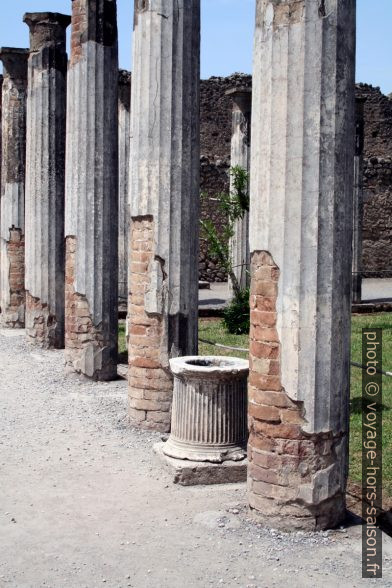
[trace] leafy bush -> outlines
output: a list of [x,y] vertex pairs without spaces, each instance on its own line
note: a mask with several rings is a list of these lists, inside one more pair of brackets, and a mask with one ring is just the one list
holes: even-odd
[[239,335],[248,333],[250,328],[250,319],[249,296],[250,295],[249,288],[246,288],[236,293],[234,297],[225,309],[223,315],[223,322],[225,327],[230,334],[235,334]]

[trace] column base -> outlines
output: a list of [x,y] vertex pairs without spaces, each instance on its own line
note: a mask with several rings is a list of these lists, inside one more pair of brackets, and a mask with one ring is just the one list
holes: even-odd
[[26,327],[26,337],[28,342],[45,349],[64,349],[64,330],[59,323],[55,315],[51,314],[47,304],[42,303],[39,298],[35,298],[26,292],[26,313],[25,317]]
[[16,310],[11,309],[5,311],[0,314],[0,327],[6,329],[24,329],[25,327],[24,314],[25,316],[25,310],[24,306]]
[[166,455],[163,450],[165,445],[164,441],[154,444],[153,449],[169,472],[173,479],[173,483],[177,483],[184,486],[199,485],[209,485],[246,482],[247,470],[247,459],[240,462],[232,461],[226,461],[222,463],[198,462],[173,458]]
[[117,365],[109,359],[111,352],[108,348],[101,348],[94,344],[90,344],[81,349],[66,349],[65,354],[65,362],[66,366],[76,373],[81,374],[95,381],[111,381],[117,379]]
[[335,528],[344,522],[347,513],[346,508],[345,496],[340,494],[318,505],[308,505],[297,503],[280,503],[273,499],[260,496],[250,492],[249,495],[249,502],[251,514],[258,522],[262,522],[266,527],[277,529],[284,532],[289,532],[302,531],[311,532]]

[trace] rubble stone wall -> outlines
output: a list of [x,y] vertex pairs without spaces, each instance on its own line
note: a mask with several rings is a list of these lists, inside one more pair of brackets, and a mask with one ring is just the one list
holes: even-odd
[[367,98],[364,104],[364,132],[365,136],[363,176],[364,198],[363,243],[362,258],[364,277],[392,277],[392,99],[382,94],[379,88],[375,88],[366,84],[358,84],[357,89],[357,95]]

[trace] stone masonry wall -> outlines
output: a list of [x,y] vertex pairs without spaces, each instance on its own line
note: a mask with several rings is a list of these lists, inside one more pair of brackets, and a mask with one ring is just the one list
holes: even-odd
[[366,84],[357,84],[357,95],[366,98],[364,105],[364,184],[363,252],[362,258],[364,277],[392,277],[392,99],[382,94],[379,88],[375,88]]
[[372,157],[364,160],[364,215],[362,264],[363,262],[363,277],[377,277],[392,278],[392,161],[391,157]]
[[306,422],[302,403],[292,401],[282,386],[280,378],[280,343],[276,327],[277,316],[276,305],[279,283],[279,271],[268,252],[255,252],[252,257],[252,278],[250,302],[251,312],[250,345],[250,368],[248,394],[249,402],[248,414],[250,435],[248,449],[249,468],[248,473],[250,506],[265,516],[279,528],[285,528],[287,517],[291,525],[297,520],[299,528],[317,529],[325,527],[324,512],[330,523],[330,513],[335,511],[336,521],[341,517],[345,498],[338,494],[326,501],[315,479],[320,480],[320,474],[334,463],[335,444],[342,440],[332,438],[330,433],[311,435],[304,432],[302,426]]

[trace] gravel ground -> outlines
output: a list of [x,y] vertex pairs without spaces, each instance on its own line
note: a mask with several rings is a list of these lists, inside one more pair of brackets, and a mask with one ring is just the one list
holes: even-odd
[[168,588],[223,586],[250,588],[279,586],[288,582],[291,588],[330,587],[392,586],[392,540],[384,536],[384,580],[361,580],[361,527],[354,524],[338,531],[315,534],[285,534],[263,528],[249,517],[246,507],[246,492],[244,484],[186,488],[174,485],[152,452],[152,445],[160,436],[129,427],[126,418],[126,382],[94,383],[64,372],[62,352],[37,351],[25,343],[22,332],[0,331],[0,407],[1,415],[0,450],[0,586],[24,588],[93,588],[105,585],[109,587]]

